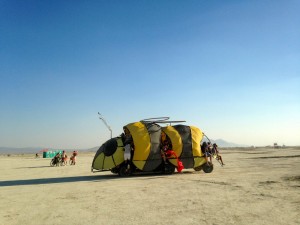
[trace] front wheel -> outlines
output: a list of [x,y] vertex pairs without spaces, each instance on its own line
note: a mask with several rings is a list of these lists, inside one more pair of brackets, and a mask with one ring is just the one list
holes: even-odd
[[127,177],[131,175],[131,169],[127,167],[129,166],[125,165],[120,168],[118,173],[120,177]]

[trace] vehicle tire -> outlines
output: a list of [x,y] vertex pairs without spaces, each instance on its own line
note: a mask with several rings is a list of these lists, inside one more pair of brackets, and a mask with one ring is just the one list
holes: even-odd
[[164,173],[169,175],[174,173],[175,171],[175,166],[171,164],[168,163],[164,165]]
[[111,172],[114,174],[118,174],[119,172],[120,171],[116,168],[112,168],[114,169],[111,169]]
[[195,167],[194,170],[197,171],[201,171],[202,170],[202,166],[197,166],[199,167]]
[[126,167],[128,166],[126,165],[122,165],[124,166],[121,166],[118,173],[120,177],[127,177],[131,175],[131,169]]
[[211,173],[213,170],[213,164],[209,162],[208,162],[202,165],[203,172],[204,171],[206,173]]

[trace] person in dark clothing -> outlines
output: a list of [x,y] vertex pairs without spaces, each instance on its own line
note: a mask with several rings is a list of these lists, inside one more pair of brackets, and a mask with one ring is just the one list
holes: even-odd
[[212,158],[210,150],[210,141],[209,143],[205,142],[203,142],[201,146],[201,150],[205,157],[207,163],[209,162],[208,159],[208,158],[210,159],[210,163],[212,163]]

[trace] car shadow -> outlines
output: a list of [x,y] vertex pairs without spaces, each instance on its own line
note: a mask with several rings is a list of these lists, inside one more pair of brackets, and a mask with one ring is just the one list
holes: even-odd
[[46,178],[35,179],[21,180],[16,180],[0,181],[0,187],[15,186],[34,185],[49,184],[64,183],[81,182],[85,182],[98,181],[110,179],[119,179],[118,175],[112,175],[114,174],[110,175],[106,175],[102,176],[96,175],[87,176],[67,177]]
[[150,173],[140,173],[138,174],[132,174],[131,176],[125,177],[121,177],[116,174],[94,175],[83,176],[69,177],[44,178],[37,179],[19,180],[14,180],[0,181],[0,187],[17,186],[34,185],[53,184],[62,183],[83,182],[99,182],[107,180],[129,179],[131,178],[134,179],[156,179],[160,177],[167,177],[171,175],[160,174]]

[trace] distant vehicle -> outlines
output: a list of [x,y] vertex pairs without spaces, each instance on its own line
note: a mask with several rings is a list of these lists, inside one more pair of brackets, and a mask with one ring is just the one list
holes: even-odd
[[[206,174],[213,171],[213,165],[206,160],[200,146],[204,134],[200,129],[194,126],[189,126],[180,124],[172,126],[171,123],[180,123],[186,121],[169,121],[169,117],[160,117],[158,118],[152,118],[128,124],[123,127],[124,133],[117,137],[112,138],[104,143],[95,154],[92,164],[91,172],[102,171],[110,171],[121,176],[129,176],[135,173],[143,173],[147,172],[156,173],[171,174],[175,172],[175,168],[179,172],[184,168],[193,168],[197,171],[203,170]],[[124,154],[130,145],[130,160],[125,160]],[[162,128],[161,124],[170,124]]]

